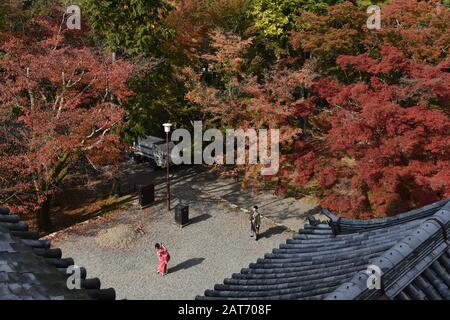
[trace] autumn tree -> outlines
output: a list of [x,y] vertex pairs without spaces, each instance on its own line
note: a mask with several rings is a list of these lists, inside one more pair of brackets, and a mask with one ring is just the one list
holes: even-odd
[[133,93],[127,86],[126,82],[133,70],[133,66],[123,60],[112,61],[111,57],[92,47],[86,46],[83,31],[72,31],[61,28],[62,11],[59,20],[41,17],[31,24],[24,35],[10,35],[9,40],[0,46],[0,122],[2,132],[0,142],[0,170],[1,174],[0,187],[0,200],[20,213],[37,211],[39,226],[43,228],[48,227],[49,221],[50,202],[59,185],[81,159],[85,159],[94,166],[108,164],[117,161],[120,154],[121,146],[116,130],[122,123],[124,112],[121,107]]
[[[374,59],[365,54],[357,56],[339,56],[337,63],[353,81],[346,83],[326,78],[319,80],[312,88],[318,94],[313,99],[316,105],[316,121],[322,121],[322,136],[297,143],[297,151],[287,157],[285,174],[296,184],[314,186],[322,192],[323,205],[341,214],[362,218],[386,216],[431,203],[450,195],[449,157],[450,137],[449,105],[450,97],[450,74],[444,71],[448,66],[448,62],[433,66],[417,63],[407,58],[400,50],[388,45],[380,47],[381,59]],[[293,176],[288,175],[293,164],[297,173]]]
[[[266,70],[261,77],[254,76],[246,70],[247,65],[246,52],[252,44],[252,39],[244,39],[234,34],[219,29],[211,33],[211,52],[201,56],[208,68],[196,72],[191,68],[186,68],[184,72],[187,85],[189,90],[186,97],[190,102],[199,105],[205,115],[204,119],[208,125],[223,129],[237,128],[244,129],[258,129],[267,128],[280,130],[280,143],[284,146],[289,146],[302,132],[302,121],[309,113],[306,108],[310,87],[317,76],[314,71],[314,61],[309,61],[301,70],[289,70],[287,62],[281,62],[270,69]],[[250,184],[254,187],[261,186],[259,166],[246,166],[236,167],[234,173],[241,173],[245,175],[244,184]],[[305,107],[302,111],[297,113],[301,106]]]
[[[75,0],[82,8],[83,32],[71,32],[61,29],[61,12],[53,13],[48,9],[59,0],[26,1],[12,0],[0,5],[0,28],[0,40],[5,41],[0,52],[0,99],[1,113],[0,200],[27,210],[33,202],[45,208],[61,181],[80,159],[95,165],[113,161],[120,147],[117,135],[119,128],[122,141],[131,142],[136,136],[161,133],[161,123],[169,120],[188,129],[193,121],[202,119],[209,126],[220,128],[281,128],[282,171],[271,181],[260,178],[257,166],[232,167],[231,172],[243,174],[246,181],[258,187],[267,182],[278,185],[280,191],[316,195],[322,199],[322,204],[343,215],[364,218],[390,215],[449,196],[448,138],[449,96],[448,62],[450,9],[448,1],[390,0],[324,1],[296,0],[277,1],[255,0],[103,0],[99,1]],[[382,30],[368,30],[366,7],[376,3],[382,7]],[[37,21],[32,30],[28,21]]]
[[29,21],[41,15],[48,14],[53,6],[57,5],[63,0],[9,0],[0,2],[0,33],[5,32],[12,32],[18,34],[23,34],[26,32]]
[[[291,16],[261,1],[252,2],[254,11],[260,7],[244,37],[222,30],[211,33],[198,67],[187,68],[186,82],[188,89],[187,100],[200,106],[206,119],[216,126],[229,127],[279,127],[286,133],[282,135],[283,169],[275,181],[282,192],[294,191],[298,194],[313,194],[323,199],[322,204],[341,214],[363,218],[390,215],[448,196],[448,178],[443,172],[448,171],[448,159],[442,151],[447,147],[448,133],[448,80],[446,62],[448,58],[448,9],[433,2],[395,0],[391,1],[349,1],[307,10],[307,3],[303,2],[301,15],[295,10],[290,11]],[[293,50],[276,58],[270,56],[262,42],[271,39],[279,40],[277,36],[288,38]],[[382,6],[382,30],[368,30],[366,7],[373,2]],[[242,173],[256,185],[263,183],[246,169]],[[257,59],[263,62],[254,69]],[[266,39],[260,39],[265,32]]]
[[183,70],[186,81],[186,85],[189,91],[186,95],[187,100],[201,106],[204,113],[208,113],[212,115],[211,122],[215,123],[220,122],[222,126],[236,126],[239,116],[244,113],[243,108],[240,102],[243,94],[243,85],[242,80],[244,76],[244,72],[243,67],[246,61],[242,58],[242,54],[251,46],[251,39],[243,40],[237,35],[218,29],[210,32],[210,53],[205,53],[201,57],[206,67],[198,70],[188,67]]
[[448,40],[449,20],[450,10],[434,1],[402,0],[393,0],[382,6],[382,30],[369,30],[366,24],[368,15],[366,14],[365,7],[358,6],[348,1],[327,7],[326,13],[306,12],[296,20],[296,29],[292,33],[291,42],[294,48],[310,57],[314,57],[320,60],[320,70],[324,73],[336,73],[335,61],[338,56],[344,54],[350,54],[355,55],[367,52],[374,56],[379,55],[378,49],[380,45],[387,43],[398,48],[409,57],[416,61],[435,64],[445,60],[448,56],[449,44]]
[[174,2],[174,8],[170,13],[166,19],[167,23],[175,32],[174,42],[169,50],[174,50],[177,54],[177,58],[175,62],[180,66],[192,65],[198,63],[199,56],[206,52],[209,46],[208,34],[216,28],[220,28],[242,36],[244,31],[248,26],[246,15],[249,4],[249,0],[178,0]]
[[431,64],[437,64],[445,60],[449,57],[450,43],[449,37],[450,23],[450,8],[443,5],[438,1],[421,1],[395,0],[388,3],[382,10],[382,27],[380,31],[375,33],[371,32],[366,42],[367,45],[373,44],[378,45],[387,43],[399,49],[408,57],[417,62],[421,62]]
[[133,60],[134,64],[140,66],[141,72],[135,74],[129,82],[131,88],[136,94],[123,106],[127,112],[124,126],[122,126],[121,136],[124,141],[130,143],[137,137],[150,134],[157,135],[161,134],[161,124],[168,121],[185,125],[191,113],[195,112],[190,106],[185,104],[184,97],[185,92],[184,85],[177,79],[177,72],[174,68],[177,58],[174,42],[175,30],[167,21],[168,16],[174,8],[174,2],[163,0],[113,0],[91,1],[83,0],[81,3],[83,12],[92,28],[91,36],[115,52],[117,57],[126,57]]

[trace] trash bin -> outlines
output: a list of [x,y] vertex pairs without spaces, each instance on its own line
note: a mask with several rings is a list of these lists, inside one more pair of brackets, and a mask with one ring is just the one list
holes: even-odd
[[148,185],[139,185],[138,188],[139,199],[139,203],[141,207],[145,207],[155,202],[155,187],[152,183]]
[[183,227],[189,224],[189,207],[186,205],[180,205],[180,204],[175,207],[175,222],[178,226]]

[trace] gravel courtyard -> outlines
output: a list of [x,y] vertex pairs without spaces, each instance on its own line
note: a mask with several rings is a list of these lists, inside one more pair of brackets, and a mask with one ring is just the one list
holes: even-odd
[[[85,267],[89,277],[100,277],[103,288],[110,287],[115,288],[118,299],[192,299],[223,280],[271,250],[287,239],[291,233],[288,229],[272,223],[268,219],[263,220],[261,239],[256,242],[250,237],[247,216],[244,212],[196,188],[196,175],[178,180],[174,178],[173,194],[175,199],[174,204],[180,199],[189,204],[191,224],[182,229],[173,224],[173,214],[166,213],[165,202],[162,198],[154,205],[149,208],[142,210],[134,203],[127,209],[95,223],[88,223],[68,231],[63,231],[53,240],[53,244],[61,248],[65,257],[73,257],[77,265]],[[168,275],[164,277],[156,274],[157,258],[154,253],[155,242],[164,242],[169,249],[171,256]],[[159,190],[165,188],[163,184],[158,186]]]

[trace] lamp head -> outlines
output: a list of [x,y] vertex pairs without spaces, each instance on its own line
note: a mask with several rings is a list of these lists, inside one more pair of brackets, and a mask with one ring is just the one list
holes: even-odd
[[171,130],[172,124],[170,123],[164,123],[163,125],[165,133],[169,133]]

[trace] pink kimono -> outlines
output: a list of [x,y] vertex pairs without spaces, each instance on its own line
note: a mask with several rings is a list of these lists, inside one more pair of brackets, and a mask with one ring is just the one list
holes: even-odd
[[159,265],[157,269],[157,272],[162,274],[166,274],[167,272],[167,266],[170,259],[170,256],[168,251],[166,247],[162,245],[161,245],[159,249],[157,250],[157,254],[159,258]]

